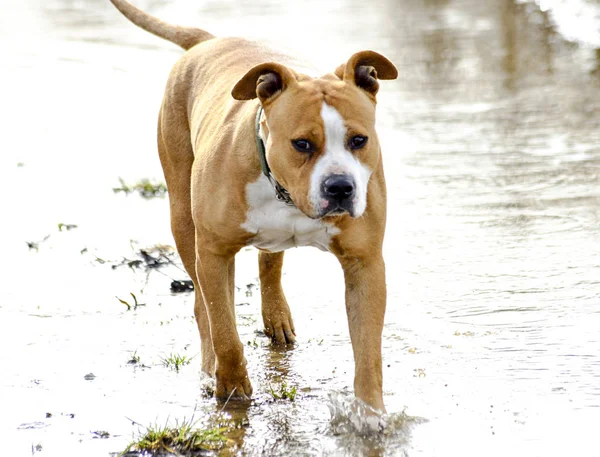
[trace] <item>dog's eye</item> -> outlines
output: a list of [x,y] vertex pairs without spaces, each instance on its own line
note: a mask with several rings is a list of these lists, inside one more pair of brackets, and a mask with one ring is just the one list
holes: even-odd
[[351,150],[355,150],[363,148],[366,144],[368,139],[368,137],[359,135],[356,135],[351,138],[349,142],[349,147]]
[[314,151],[312,144],[307,140],[305,139],[299,139],[297,140],[292,140],[292,144],[295,149],[300,152],[306,153],[310,153]]

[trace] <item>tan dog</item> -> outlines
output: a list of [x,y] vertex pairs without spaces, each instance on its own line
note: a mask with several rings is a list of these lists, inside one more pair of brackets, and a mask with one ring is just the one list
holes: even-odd
[[110,0],[134,24],[187,50],[170,74],[159,116],[158,148],[169,192],[172,230],[181,258],[195,286],[195,314],[201,338],[202,370],[216,376],[217,398],[249,398],[252,393],[243,350],[236,328],[234,305],[234,276],[235,254],[246,245],[258,247],[263,316],[266,333],[279,343],[292,343],[296,337],[293,320],[280,283],[284,249],[296,246],[313,246],[332,252],[340,262],[345,275],[347,312],[355,363],[355,395],[383,412],[381,342],[386,302],[385,270],[382,252],[386,215],[386,192],[380,147],[375,129],[375,110],[379,79],[395,79],[398,71],[388,59],[372,51],[357,52],[333,73],[314,78],[307,76],[309,65],[260,44],[240,38],[217,38],[202,30],[169,25],[141,11],[124,0]]

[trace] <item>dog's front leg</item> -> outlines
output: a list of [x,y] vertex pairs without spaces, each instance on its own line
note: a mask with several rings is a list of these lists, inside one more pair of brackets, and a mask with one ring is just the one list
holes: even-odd
[[355,362],[355,375],[354,384],[355,396],[361,399],[374,408],[385,412],[382,396],[382,363],[381,346],[386,300],[385,268],[382,254],[378,254],[365,257],[344,256],[339,259],[344,271],[346,290],[346,305],[350,334]]
[[243,347],[238,335],[235,320],[235,313],[233,293],[234,277],[234,255],[217,255],[207,250],[198,248],[196,259],[196,268],[198,279],[207,311],[210,325],[212,341],[216,358],[215,374],[216,378],[216,397],[221,399],[238,398],[246,399],[251,397],[252,389],[247,373]]
[[281,286],[281,280],[284,252],[272,253],[261,251],[259,253],[259,269],[262,304],[262,311],[265,333],[277,343],[282,344],[289,344],[294,342],[296,337],[291,312]]

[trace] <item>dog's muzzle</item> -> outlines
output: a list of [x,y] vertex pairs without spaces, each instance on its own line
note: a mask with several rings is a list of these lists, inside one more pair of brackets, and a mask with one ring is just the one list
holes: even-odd
[[322,206],[320,213],[320,217],[327,216],[340,215],[346,212],[353,216],[354,214],[354,203],[356,192],[356,186],[353,178],[348,175],[331,175],[324,180],[321,187]]

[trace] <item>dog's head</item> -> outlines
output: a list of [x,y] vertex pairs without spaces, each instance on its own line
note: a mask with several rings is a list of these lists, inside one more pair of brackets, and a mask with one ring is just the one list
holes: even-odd
[[275,63],[265,63],[252,68],[233,88],[232,94],[235,99],[244,100],[259,98],[265,112],[266,120],[261,127],[266,139],[266,157],[273,176],[290,194],[297,207],[310,218],[318,218],[348,213],[352,217],[360,217],[366,210],[368,180],[379,164],[381,152],[375,128],[376,95],[379,88],[378,80],[396,79],[397,69],[388,59],[372,51],[363,51],[353,55],[346,63],[339,66],[334,73],[313,79],[296,73],[286,66]]

